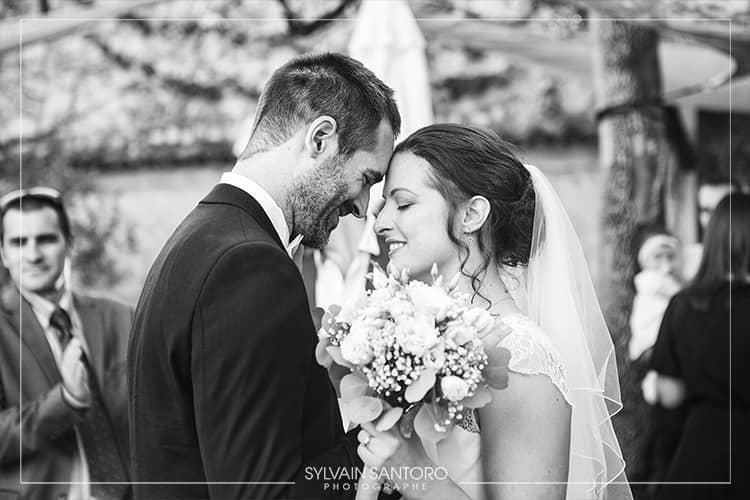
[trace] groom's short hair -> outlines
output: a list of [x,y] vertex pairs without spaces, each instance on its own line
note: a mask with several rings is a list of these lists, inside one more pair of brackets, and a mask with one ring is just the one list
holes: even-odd
[[387,119],[395,137],[400,131],[401,119],[391,89],[360,62],[339,53],[305,54],[293,59],[276,70],[267,83],[260,97],[250,138],[239,159],[244,159],[256,153],[267,151],[286,142],[302,127],[308,124],[321,115],[329,115],[337,121],[339,137],[339,152],[347,157],[359,150],[373,151],[376,143],[376,132],[382,120]]

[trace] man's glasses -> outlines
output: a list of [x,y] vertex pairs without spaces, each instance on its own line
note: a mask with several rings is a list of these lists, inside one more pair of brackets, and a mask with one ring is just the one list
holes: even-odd
[[33,187],[31,188],[18,190],[10,192],[0,197],[0,214],[4,214],[9,208],[19,207],[23,200],[28,199],[46,200],[60,207],[63,207],[63,198],[61,193],[53,188],[45,187]]

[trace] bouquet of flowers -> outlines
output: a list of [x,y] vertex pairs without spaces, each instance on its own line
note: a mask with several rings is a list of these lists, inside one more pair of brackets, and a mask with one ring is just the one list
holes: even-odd
[[[460,293],[456,288],[456,279],[446,286],[433,265],[432,285],[410,280],[405,272],[398,275],[375,268],[372,278],[374,289],[360,300],[343,308],[334,306],[323,315],[319,350],[324,349],[336,364],[347,368],[349,373],[341,378],[340,391],[343,413],[354,423],[370,422],[381,417],[378,423],[379,430],[385,430],[399,422],[402,435],[410,436],[414,430],[421,436],[433,435],[437,439],[464,417],[465,411],[483,406],[491,400],[490,388],[501,389],[507,387],[507,372],[510,352],[496,345],[508,332],[507,327],[482,308],[472,306],[468,295]],[[493,345],[485,347],[485,341],[490,339]]]

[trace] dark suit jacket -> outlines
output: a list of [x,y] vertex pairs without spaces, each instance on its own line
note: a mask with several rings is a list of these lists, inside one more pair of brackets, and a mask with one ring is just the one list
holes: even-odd
[[[135,485],[135,499],[171,499],[200,498],[225,499],[354,496],[351,489],[346,492],[309,481],[315,467],[360,467],[354,436],[343,434],[336,396],[326,371],[315,362],[314,349],[317,341],[301,276],[259,204],[242,189],[219,183],[175,231],[153,265],[138,304],[128,353],[130,391],[131,453],[134,481],[145,482],[215,483],[206,485]],[[291,484],[215,484],[219,482],[295,482]]]
[[[18,291],[12,285],[4,291],[0,307],[0,381],[4,389],[6,404],[0,411],[0,499],[56,500],[68,497],[69,485],[21,485],[19,481],[19,440],[22,444],[23,480],[38,482],[70,482],[76,443],[73,426],[83,415],[62,400],[61,379],[53,355],[42,329],[29,304],[25,300],[19,301]],[[74,304],[82,323],[83,332],[90,351],[90,359],[113,423],[118,433],[118,443],[124,456],[128,454],[126,448],[128,439],[126,371],[125,364],[127,340],[132,318],[132,309],[107,299],[74,295]],[[23,340],[19,333],[22,320]],[[22,396],[24,407],[18,407]],[[19,379],[21,362],[23,373]]]

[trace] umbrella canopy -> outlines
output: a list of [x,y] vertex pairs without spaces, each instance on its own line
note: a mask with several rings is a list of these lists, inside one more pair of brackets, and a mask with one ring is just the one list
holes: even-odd
[[425,40],[406,0],[364,0],[360,8],[348,49],[350,55],[364,64],[393,89],[402,119],[402,136],[406,136],[419,128],[433,122],[433,116],[428,71],[425,55]]
[[[405,137],[420,128],[433,122],[433,115],[429,76],[425,53],[425,40],[406,0],[364,0],[360,7],[348,48],[350,56],[360,61],[394,90],[394,96],[402,118],[401,137]],[[326,258],[330,266],[335,265],[335,269],[320,268],[316,290],[319,304],[340,303],[345,299],[357,296],[365,289],[364,282],[371,256],[380,254],[381,250],[373,228],[375,218],[373,212],[382,195],[382,182],[371,188],[370,203],[366,220],[348,218],[342,219],[339,226],[332,234],[325,251]]]

